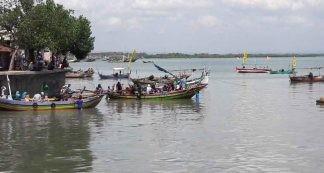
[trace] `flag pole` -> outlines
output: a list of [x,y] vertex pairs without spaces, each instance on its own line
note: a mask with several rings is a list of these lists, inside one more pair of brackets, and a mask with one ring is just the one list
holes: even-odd
[[12,96],[10,84],[10,80],[8,74],[6,75],[8,84],[9,91],[9,95],[8,99],[12,99]]

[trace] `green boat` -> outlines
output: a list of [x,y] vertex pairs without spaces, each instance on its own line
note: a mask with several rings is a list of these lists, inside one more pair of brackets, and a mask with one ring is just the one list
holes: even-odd
[[200,84],[191,88],[186,89],[169,91],[170,92],[165,91],[157,93],[141,93],[143,94],[135,93],[131,93],[125,90],[122,91],[118,93],[119,92],[109,92],[107,93],[107,97],[111,99],[137,99],[156,100],[163,100],[182,99],[190,99],[202,89],[206,87],[208,85],[206,84]]
[[270,74],[293,74],[294,70],[295,69],[291,69],[287,70],[282,69],[280,70],[272,71],[271,69]]
[[13,111],[25,111],[32,110],[36,111],[47,110],[58,110],[73,109],[94,108],[95,106],[99,104],[99,103],[103,97],[103,95],[97,95],[89,97],[80,100],[62,101],[51,101],[39,102],[35,102],[29,101],[31,102],[22,101],[18,100],[0,99],[0,110]]

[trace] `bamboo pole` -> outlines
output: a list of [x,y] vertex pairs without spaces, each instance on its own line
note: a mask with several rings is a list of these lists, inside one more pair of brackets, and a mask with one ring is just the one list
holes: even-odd
[[15,49],[11,57],[10,66],[9,67],[9,71],[12,71],[14,68],[14,66],[16,54],[18,50],[19,49]]

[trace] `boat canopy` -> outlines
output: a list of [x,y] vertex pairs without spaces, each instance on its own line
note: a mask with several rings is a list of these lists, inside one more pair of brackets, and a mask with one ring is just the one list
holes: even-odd
[[120,68],[116,67],[118,68],[113,68],[114,71],[118,71],[125,70],[125,68]]

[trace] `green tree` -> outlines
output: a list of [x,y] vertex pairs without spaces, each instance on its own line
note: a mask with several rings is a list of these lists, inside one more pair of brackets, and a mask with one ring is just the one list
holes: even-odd
[[38,51],[45,48],[48,48],[56,54],[65,54],[69,52],[73,53],[78,59],[84,59],[93,48],[94,37],[91,37],[91,29],[90,22],[85,17],[81,16],[77,18],[73,16],[73,11],[66,9],[61,5],[56,3],[52,0],[46,0],[46,3],[42,0],[4,0],[0,2],[1,7],[0,12],[0,30],[6,30],[5,34],[9,34],[13,37],[12,41],[15,41],[20,48],[28,49],[32,55],[36,49]]
[[75,22],[75,27],[76,31],[73,44],[71,44],[71,48],[70,49],[71,53],[75,55],[77,59],[83,59],[93,50],[94,46],[94,42],[95,38],[93,37],[91,37],[92,32],[91,30],[90,21],[85,18],[86,17],[80,16]]

